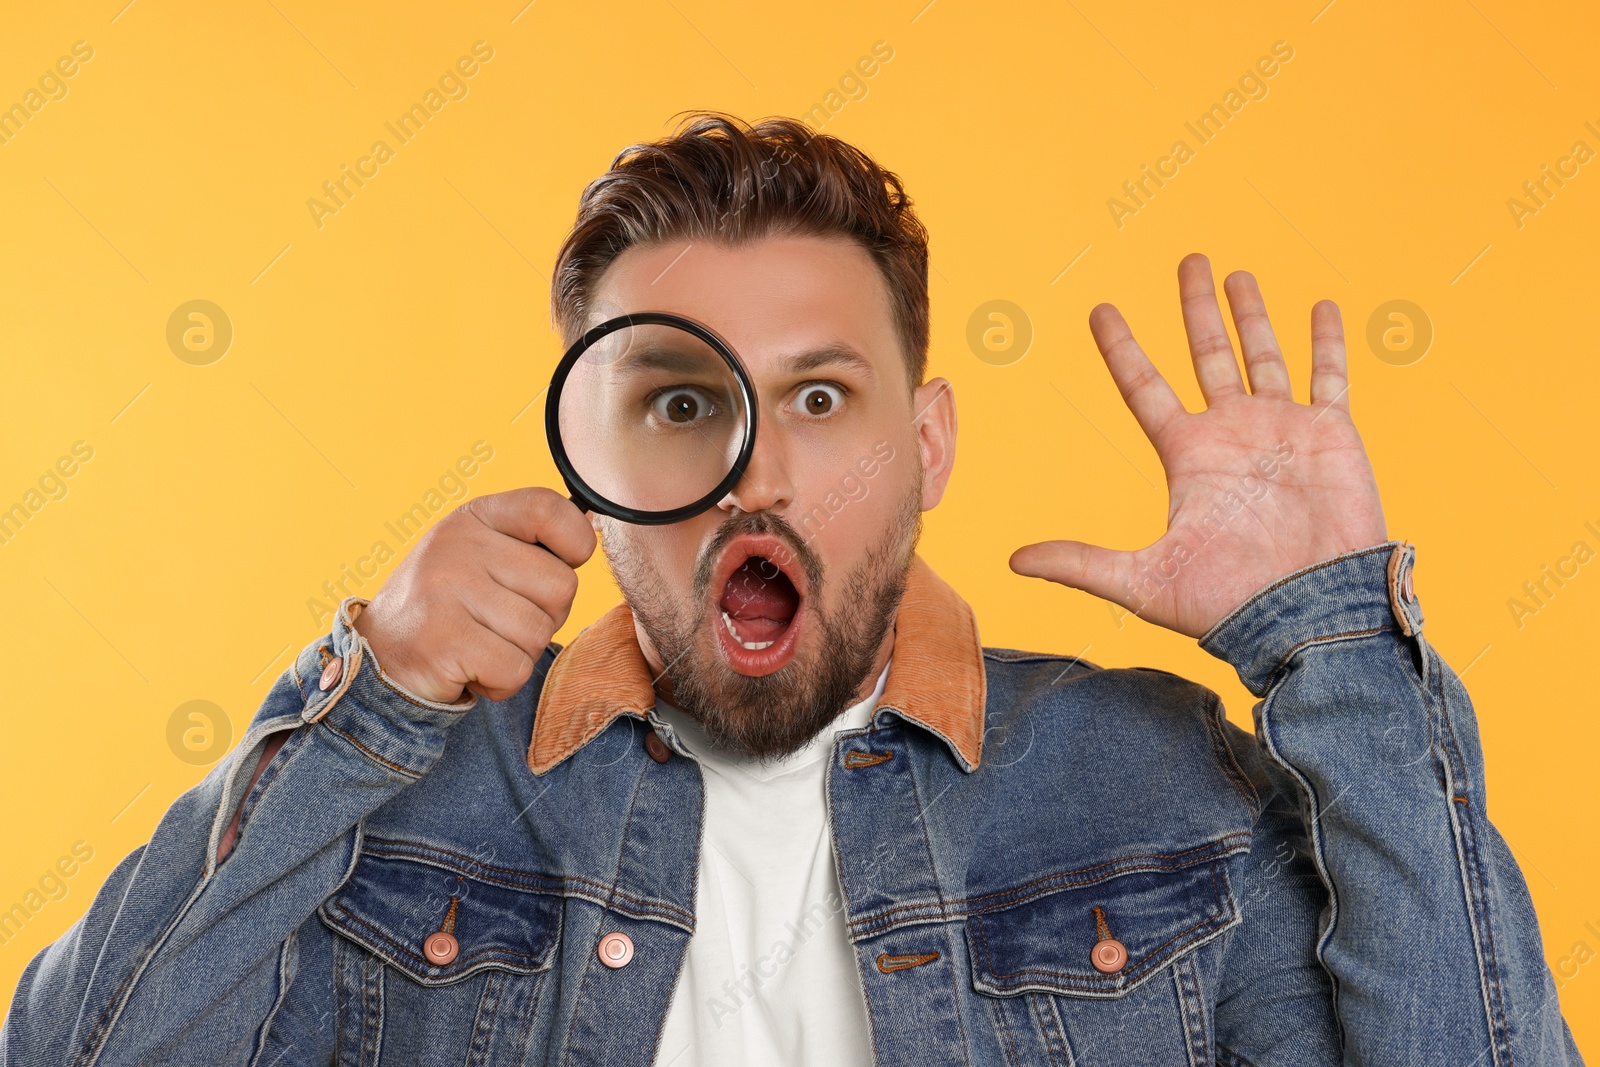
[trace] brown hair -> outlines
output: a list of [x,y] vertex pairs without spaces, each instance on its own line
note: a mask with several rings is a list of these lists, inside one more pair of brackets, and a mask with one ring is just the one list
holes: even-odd
[[591,324],[585,322],[593,286],[615,258],[632,245],[689,237],[734,244],[773,235],[843,235],[855,239],[872,257],[884,279],[913,388],[924,380],[929,340],[927,234],[897,176],[858,149],[833,136],[815,133],[798,120],[774,116],[752,126],[723,112],[692,111],[672,136],[621,150],[606,172],[583,189],[576,221],[559,252],[551,285],[551,315],[569,345]]

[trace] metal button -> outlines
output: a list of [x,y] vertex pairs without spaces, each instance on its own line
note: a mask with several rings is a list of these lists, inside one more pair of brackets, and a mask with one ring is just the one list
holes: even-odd
[[326,691],[332,688],[339,680],[342,673],[343,660],[339,658],[334,658],[329,661],[322,671],[318,684],[319,690]]
[[1414,601],[1414,595],[1412,571],[1408,568],[1404,573],[1401,582],[1401,594],[1404,600],[1408,603]]
[[440,966],[447,965],[455,959],[459,950],[457,939],[450,933],[440,930],[428,936],[424,942],[423,949],[425,957],[432,963]]
[[1121,970],[1127,962],[1127,950],[1121,942],[1115,939],[1104,939],[1097,942],[1091,950],[1091,962],[1097,971],[1107,975]]
[[645,743],[646,750],[652,759],[658,763],[665,763],[671,758],[671,751],[658,734],[652,731],[646,736]]
[[629,936],[621,932],[613,932],[602,935],[598,947],[599,960],[606,966],[613,969],[624,967],[631,961],[634,951],[633,942]]

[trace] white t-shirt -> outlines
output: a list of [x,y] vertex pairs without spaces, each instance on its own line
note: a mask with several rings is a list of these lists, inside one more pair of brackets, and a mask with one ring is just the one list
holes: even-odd
[[656,1060],[657,1067],[689,1067],[700,1064],[767,1064],[866,1067],[871,1061],[868,1023],[853,951],[846,934],[843,897],[832,852],[824,780],[837,731],[866,727],[887,680],[887,666],[869,697],[844,711],[799,752],[764,766],[711,749],[695,719],[660,700],[655,711],[700,763],[705,783],[705,813],[697,890],[696,925],[667,1016]]

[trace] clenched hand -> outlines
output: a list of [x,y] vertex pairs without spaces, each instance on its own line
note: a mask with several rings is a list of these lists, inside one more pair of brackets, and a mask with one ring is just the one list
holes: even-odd
[[387,675],[407,690],[438,703],[454,703],[468,690],[495,701],[511,697],[530,678],[534,664],[568,615],[579,583],[574,569],[590,557],[596,546],[596,535],[582,511],[562,495],[544,488],[523,488],[468,500],[434,526],[401,563],[353,624],[369,643]]

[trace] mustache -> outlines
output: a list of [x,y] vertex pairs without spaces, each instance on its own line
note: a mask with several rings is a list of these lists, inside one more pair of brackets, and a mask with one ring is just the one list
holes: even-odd
[[[692,578],[694,594],[699,601],[707,594],[717,559],[734,539],[745,534],[759,534],[773,536],[782,541],[789,550],[789,562],[797,563],[804,570],[809,588],[814,592],[821,587],[823,575],[822,561],[789,522],[774,512],[760,511],[730,516],[719,528],[699,557]],[[786,561],[770,560],[775,566],[782,567]]]

